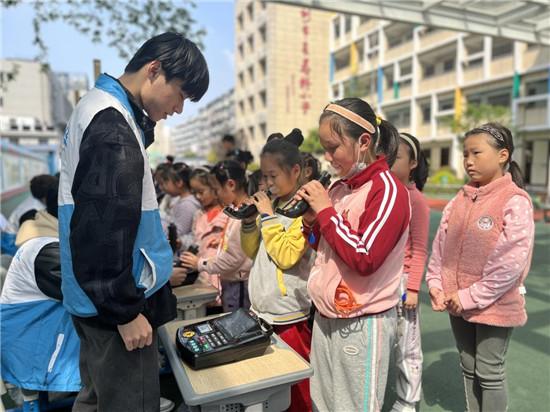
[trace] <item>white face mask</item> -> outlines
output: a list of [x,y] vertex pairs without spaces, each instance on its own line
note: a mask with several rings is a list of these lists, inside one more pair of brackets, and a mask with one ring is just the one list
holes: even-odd
[[357,147],[354,158],[356,159],[353,165],[343,179],[348,179],[352,177],[361,171],[365,169],[367,165],[366,165],[364,160],[365,156],[363,156],[363,159],[360,159],[361,155],[360,148],[361,147],[358,141],[354,143]]

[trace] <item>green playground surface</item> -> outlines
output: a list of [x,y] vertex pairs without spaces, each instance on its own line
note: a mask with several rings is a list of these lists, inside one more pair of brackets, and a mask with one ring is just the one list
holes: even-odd
[[[527,289],[526,302],[529,320],[525,326],[514,330],[507,357],[507,374],[509,394],[509,412],[550,412],[550,224],[536,223],[535,247],[531,269],[525,283]],[[458,354],[450,328],[448,314],[432,312],[426,287],[424,283],[421,295],[421,319],[422,345],[424,357],[423,368],[423,395],[418,410],[423,411],[446,411],[461,412],[466,410]],[[390,375],[383,411],[389,411],[395,398],[394,385],[394,377]],[[430,228],[430,245],[439,224],[441,213],[432,210]]]

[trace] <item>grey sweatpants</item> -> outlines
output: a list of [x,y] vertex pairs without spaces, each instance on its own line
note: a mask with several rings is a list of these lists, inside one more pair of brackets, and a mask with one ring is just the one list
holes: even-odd
[[396,330],[396,312],[393,308],[381,314],[348,319],[328,319],[316,312],[312,339],[311,358],[314,374],[310,381],[311,397],[314,411],[378,411],[382,408],[387,379],[390,354],[393,346]]
[[73,317],[73,322],[80,339],[80,371],[82,386],[73,406],[73,412],[111,412],[115,411],[126,412],[158,412],[160,408],[160,391],[157,334],[154,329],[152,345],[131,351],[127,351],[120,335],[117,330],[106,330],[92,327]]
[[451,315],[450,320],[457,347],[459,353],[464,382],[467,410],[471,412],[481,411],[486,412],[503,412],[507,410],[508,403],[505,370],[505,359],[513,328],[492,326],[468,322],[461,317],[456,317]]
[[[395,349],[396,379],[396,387],[397,399],[392,408],[392,412],[399,412],[406,408],[414,408],[416,404],[420,401],[421,395],[422,366],[423,358],[421,346],[421,337],[419,313],[419,305],[413,310],[408,310],[404,308],[403,301],[400,299],[397,306],[397,339]],[[406,288],[408,277],[406,273],[402,277],[399,291],[401,296],[407,292]]]

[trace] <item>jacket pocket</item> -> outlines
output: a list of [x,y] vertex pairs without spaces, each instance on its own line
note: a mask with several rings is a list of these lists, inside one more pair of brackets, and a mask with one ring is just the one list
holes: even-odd
[[140,251],[143,256],[144,260],[143,268],[142,269],[139,280],[139,287],[145,288],[145,292],[147,292],[153,288],[156,284],[157,280],[156,266],[150,257],[149,257],[144,248],[140,248]]

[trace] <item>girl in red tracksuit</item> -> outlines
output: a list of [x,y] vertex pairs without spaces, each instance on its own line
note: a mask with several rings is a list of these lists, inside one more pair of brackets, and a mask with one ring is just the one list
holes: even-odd
[[295,199],[305,199],[312,208],[303,217],[303,230],[311,245],[317,249],[317,256],[308,281],[308,292],[318,311],[314,323],[311,352],[311,362],[315,372],[311,380],[311,396],[314,410],[323,411],[380,410],[383,403],[388,367],[396,329],[396,308],[410,214],[409,198],[406,187],[388,170],[396,156],[399,134],[391,124],[378,118],[367,102],[356,98],[347,98],[328,105],[321,115],[319,129],[320,142],[325,151],[325,157],[340,177],[327,192],[318,181],[309,182],[301,188]]

